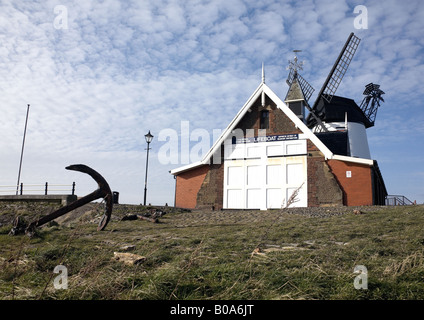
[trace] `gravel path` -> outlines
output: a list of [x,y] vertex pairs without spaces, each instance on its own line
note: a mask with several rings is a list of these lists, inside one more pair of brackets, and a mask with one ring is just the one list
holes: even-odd
[[357,210],[363,213],[372,212],[395,207],[377,206],[373,206],[371,207],[327,207],[305,208],[292,208],[288,209],[263,211],[257,210],[228,210],[216,211],[194,210],[177,214],[172,216],[172,222],[181,227],[185,226],[231,224],[249,224],[266,221],[283,221],[287,215],[301,215],[312,218],[322,218],[347,214],[353,214]]
[[[229,224],[249,224],[267,221],[281,221],[289,215],[301,215],[314,218],[327,217],[352,213],[356,210],[363,212],[372,212],[394,208],[393,206],[370,206],[368,207],[327,207],[295,208],[263,211],[257,210],[222,210],[218,211],[200,210],[187,210],[170,207],[154,207],[152,210],[161,210],[165,212],[166,216],[160,219],[165,219],[178,226],[222,225]],[[0,226],[7,224],[11,224],[15,216],[21,214],[25,215],[31,220],[35,217],[47,214],[57,209],[57,205],[42,203],[0,203]],[[94,217],[101,215],[103,209],[102,205],[94,203],[90,203],[71,212],[55,220],[60,224],[74,221],[81,218],[88,221]],[[114,206],[112,217],[112,221],[119,221],[124,216],[128,214],[137,214],[151,210],[149,209],[142,206],[120,204]]]

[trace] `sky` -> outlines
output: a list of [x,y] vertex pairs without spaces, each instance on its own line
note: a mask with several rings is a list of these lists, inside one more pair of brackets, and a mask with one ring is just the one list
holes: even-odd
[[[362,41],[336,94],[361,102],[365,85],[371,82],[379,84],[385,101],[378,110],[375,126],[367,130],[372,160],[377,160],[389,194],[403,195],[424,204],[424,102],[423,76],[424,72],[424,2],[420,0],[399,1],[323,0],[298,1],[268,0],[203,0],[69,1],[64,0],[22,1],[0,0],[0,187],[0,194],[14,194],[16,189],[27,108],[30,104],[20,181],[26,185],[59,184],[68,187],[75,181],[77,196],[84,196],[97,188],[95,181],[85,174],[64,169],[67,165],[84,163],[97,171],[107,180],[112,190],[119,193],[119,203],[138,204],[143,202],[147,146],[144,136],[149,130],[154,136],[149,153],[147,193],[147,202],[155,205],[174,204],[175,179],[168,171],[186,164],[188,151],[206,152],[217,137],[217,131],[224,130],[261,82],[261,68],[264,63],[267,85],[283,100],[288,89],[286,82],[288,61],[293,59],[293,50],[302,50],[297,57],[305,63],[300,73],[316,90],[310,100],[312,104],[351,31]],[[168,133],[178,134],[176,161],[163,161]]]

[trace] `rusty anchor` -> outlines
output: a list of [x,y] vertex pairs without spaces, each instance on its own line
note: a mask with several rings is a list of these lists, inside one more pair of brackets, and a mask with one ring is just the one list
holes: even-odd
[[36,228],[45,224],[71,211],[99,198],[103,198],[105,201],[105,211],[98,225],[97,231],[104,230],[110,219],[113,207],[113,199],[111,189],[106,181],[98,172],[87,166],[82,164],[76,164],[65,167],[68,170],[72,170],[85,173],[91,176],[97,183],[99,188],[93,192],[73,202],[66,206],[62,207],[55,211],[39,219],[32,222],[26,228],[23,228],[22,223],[19,219],[15,219],[14,226],[11,231],[10,234],[14,235],[24,230],[26,234],[32,235]]

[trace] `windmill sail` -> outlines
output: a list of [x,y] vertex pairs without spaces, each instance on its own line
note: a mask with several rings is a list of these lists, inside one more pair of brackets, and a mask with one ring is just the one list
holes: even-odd
[[[316,126],[314,131],[321,132],[328,132],[328,130],[322,121],[325,116],[322,112],[318,111],[317,108],[321,101],[326,101],[324,102],[330,103],[347,70],[360,43],[360,39],[353,34],[355,33],[351,33],[348,38],[337,59],[334,64],[323,85],[311,110],[311,115],[315,120]],[[320,121],[317,120],[318,117]]]
[[328,102],[330,102],[343,78],[357,49],[359,45],[360,39],[353,34],[355,33],[351,33],[348,38],[344,46],[328,76],[324,84],[312,109],[315,109],[321,97],[322,97]]

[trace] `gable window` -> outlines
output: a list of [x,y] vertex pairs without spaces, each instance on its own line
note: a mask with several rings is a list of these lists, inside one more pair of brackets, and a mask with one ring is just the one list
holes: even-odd
[[269,129],[269,111],[267,110],[262,110],[260,113],[260,129]]

